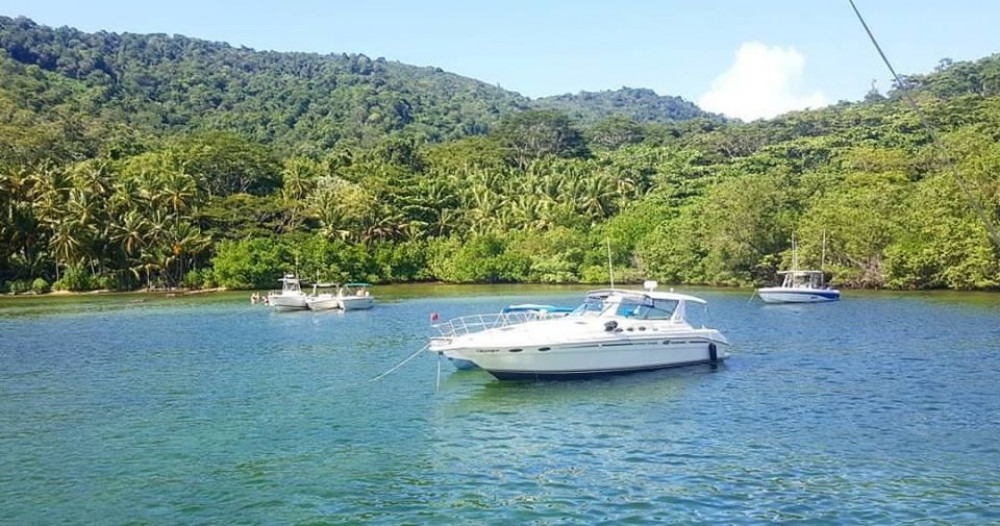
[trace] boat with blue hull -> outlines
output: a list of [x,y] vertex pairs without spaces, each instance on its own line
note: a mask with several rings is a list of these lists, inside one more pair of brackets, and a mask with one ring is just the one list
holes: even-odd
[[[832,288],[825,284],[825,273],[821,270],[798,270],[798,262],[797,245],[793,234],[792,239],[792,265],[791,270],[777,272],[778,276],[783,276],[781,286],[761,288],[755,291],[765,303],[815,303],[836,301],[840,299],[840,291]],[[825,261],[825,252],[826,240],[824,232],[823,245],[823,254],[820,268],[823,269],[822,261]]]
[[758,289],[757,293],[765,303],[812,303],[836,301],[840,299],[840,291],[829,287],[824,284],[824,272],[817,270],[791,270],[777,273],[784,276],[782,285],[777,287],[770,287]]

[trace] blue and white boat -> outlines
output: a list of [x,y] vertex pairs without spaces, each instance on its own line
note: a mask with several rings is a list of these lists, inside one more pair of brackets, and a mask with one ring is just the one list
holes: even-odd
[[[824,283],[825,277],[823,270],[798,270],[797,246],[794,233],[792,239],[792,270],[778,272],[783,278],[782,285],[775,287],[759,288],[757,293],[765,303],[814,303],[836,301],[840,299],[840,291],[829,287]],[[825,249],[826,241],[824,232],[822,261],[825,261]]]
[[840,300],[840,291],[829,287],[824,284],[824,273],[819,270],[791,270],[777,273],[784,276],[781,286],[757,289],[757,293],[765,303],[811,303],[835,301]]

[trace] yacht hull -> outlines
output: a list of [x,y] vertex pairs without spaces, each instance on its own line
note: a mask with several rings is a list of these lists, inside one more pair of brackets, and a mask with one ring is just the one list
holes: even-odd
[[373,297],[356,297],[346,296],[339,298],[341,308],[346,311],[369,309],[373,307]]
[[457,370],[475,370],[480,368],[473,362],[462,358],[452,356],[448,356],[447,354],[445,355]]
[[338,309],[340,308],[340,301],[335,297],[318,297],[314,298],[308,298],[306,302],[309,309],[315,311],[324,311]]
[[628,374],[707,364],[715,364],[722,363],[722,358],[715,361],[708,360],[628,369],[619,369],[599,371],[570,371],[544,372],[532,371],[528,372],[520,371],[487,371],[499,380],[508,381],[562,380],[572,380]]
[[829,289],[801,289],[803,288],[792,289],[780,287],[759,289],[758,294],[765,303],[812,303],[836,301],[840,299],[840,291]]
[[611,337],[601,341],[521,347],[495,346],[458,349],[453,348],[442,352],[451,359],[457,368],[471,368],[478,366],[501,380],[544,379],[568,379],[620,374],[699,364],[722,362],[727,355],[721,348],[725,342],[723,338],[715,339],[707,334],[691,334],[683,336],[665,336],[641,338]]
[[277,310],[302,310],[308,308],[304,296],[300,297],[282,296],[275,295],[268,298],[269,303]]

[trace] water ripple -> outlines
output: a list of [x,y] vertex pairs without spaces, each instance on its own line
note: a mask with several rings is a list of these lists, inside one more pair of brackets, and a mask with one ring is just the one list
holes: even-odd
[[[731,361],[717,368],[700,367],[575,382],[500,383],[481,372],[445,372],[439,393],[434,391],[435,360],[424,356],[377,383],[369,381],[423,345],[430,310],[447,315],[500,309],[511,297],[420,298],[385,302],[367,313],[278,314],[226,296],[133,303],[134,297],[90,298],[0,310],[0,524],[181,524],[194,523],[291,524],[599,524],[774,524],[1000,524],[1000,446],[1000,305],[996,296],[897,295],[857,294],[835,305],[782,307],[746,303],[744,294],[704,291],[712,303],[712,319],[733,341]],[[560,304],[576,300],[574,292],[529,299]]]

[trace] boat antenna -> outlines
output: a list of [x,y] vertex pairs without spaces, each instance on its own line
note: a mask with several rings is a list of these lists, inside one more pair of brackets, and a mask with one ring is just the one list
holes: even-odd
[[968,201],[973,207],[988,231],[989,236],[998,249],[1000,246],[1000,233],[993,221],[987,213],[982,203],[973,195],[966,182],[957,169],[953,160],[938,138],[929,124],[924,114],[911,95],[907,86],[896,72],[853,0],[848,0],[853,10],[875,48],[892,75],[900,92],[917,115],[922,125],[929,135],[934,146]]
[[792,256],[793,261],[792,262],[792,271],[798,270],[797,257],[797,247],[795,239],[795,235],[793,231],[791,238],[792,248],[793,253]]
[[824,269],[825,265],[826,242],[826,234],[825,229],[823,231],[821,259],[821,264],[820,268],[821,272]]
[[611,251],[610,238],[606,239],[607,245],[608,260],[609,274],[610,288],[614,290],[614,279],[613,272],[612,255]]

